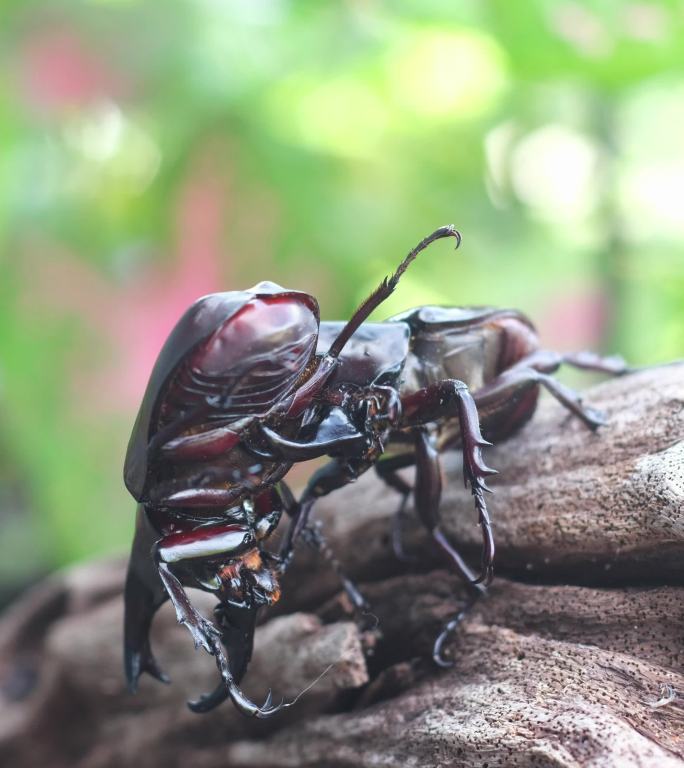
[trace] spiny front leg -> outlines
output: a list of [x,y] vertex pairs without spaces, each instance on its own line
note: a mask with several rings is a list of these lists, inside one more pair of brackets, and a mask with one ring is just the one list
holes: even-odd
[[471,571],[458,552],[447,539],[439,525],[439,510],[441,495],[441,470],[438,452],[426,428],[416,429],[415,436],[416,478],[415,483],[415,504],[420,518],[431,533],[434,540],[450,561],[453,567],[468,584],[470,594],[468,603],[454,618],[447,623],[435,641],[433,649],[433,658],[439,666],[448,667],[454,664],[443,656],[443,645],[448,636],[453,632],[473,604],[487,592],[480,579],[476,579]]
[[158,565],[159,573],[165,588],[170,597],[175,610],[178,623],[187,627],[192,636],[195,648],[203,647],[209,653],[215,656],[216,646],[216,641],[220,641],[221,634],[214,624],[200,614],[190,601],[182,585],[175,575],[171,573],[169,566],[161,561]]
[[463,461],[464,485],[470,485],[478,515],[479,523],[481,527],[483,544],[481,562],[481,573],[475,583],[483,582],[487,586],[493,578],[493,567],[495,548],[492,529],[484,494],[491,491],[486,484],[485,478],[498,472],[485,464],[481,452],[482,447],[492,445],[481,434],[476,404],[466,386],[461,382],[452,382],[457,404],[463,444]]
[[[238,710],[244,715],[257,718],[266,718],[291,705],[283,701],[275,706],[272,703],[272,694],[269,690],[266,701],[260,706],[251,701],[240,689],[231,672],[229,660],[222,644],[222,633],[214,624],[206,619],[194,608],[177,577],[171,572],[167,564],[161,561],[158,564],[160,576],[174,606],[179,623],[186,625],[192,635],[196,648],[201,645],[209,654],[213,656],[228,694]],[[203,711],[208,708],[201,701],[190,706],[196,711]]]
[[403,398],[402,402],[405,426],[423,425],[432,421],[443,420],[445,416],[458,416],[462,441],[464,483],[470,484],[482,533],[482,544],[481,574],[474,580],[475,584],[489,584],[493,576],[493,565],[495,550],[492,529],[484,495],[489,489],[486,484],[485,477],[496,474],[496,470],[487,466],[482,458],[481,449],[490,444],[481,434],[476,404],[466,385],[458,380],[448,379],[429,386]]

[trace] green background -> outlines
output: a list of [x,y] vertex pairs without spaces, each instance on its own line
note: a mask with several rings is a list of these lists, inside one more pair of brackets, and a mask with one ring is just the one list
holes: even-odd
[[3,3],[0,27],[0,580],[6,594],[51,568],[103,553],[125,551],[132,531],[133,505],[120,480],[126,442],[154,357],[175,320],[193,299],[212,290],[229,290],[267,279],[317,295],[325,319],[343,318],[419,239],[438,226],[453,221],[464,235],[461,251],[438,243],[414,265],[383,315],[423,302],[517,306],[533,316],[548,347],[618,351],[635,364],[655,363],[682,356],[684,335],[684,8],[681,2],[455,0],[318,2],[285,0],[59,1]]

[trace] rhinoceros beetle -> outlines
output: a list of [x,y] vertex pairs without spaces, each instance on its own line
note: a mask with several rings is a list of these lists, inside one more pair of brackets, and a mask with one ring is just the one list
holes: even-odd
[[[214,656],[222,679],[215,691],[188,704],[196,712],[208,711],[229,697],[243,714],[264,719],[293,702],[273,705],[271,693],[260,707],[244,694],[239,686],[250,659],[258,609],[279,599],[278,579],[290,562],[296,541],[313,528],[307,523],[315,500],[351,482],[371,467],[405,499],[413,490],[416,511],[440,553],[477,596],[493,576],[494,542],[485,500],[486,478],[495,472],[482,461],[481,448],[510,436],[531,418],[542,386],[592,430],[604,422],[600,413],[583,405],[577,394],[550,376],[562,363],[617,375],[627,370],[621,358],[602,358],[589,352],[567,355],[541,350],[533,325],[521,312],[484,307],[419,307],[379,323],[366,323],[367,316],[391,294],[408,266],[430,243],[442,238],[462,239],[453,226],[443,226],[421,241],[345,322],[321,322],[315,297],[265,281],[245,291],[210,294],[194,302],[175,326],[156,360],[130,440],[124,468],[125,484],[138,503],[137,523],[125,589],[125,671],[132,691],[143,671],[166,682],[150,648],[149,631],[154,612],[170,597],[179,621],[188,627],[196,644]],[[483,538],[480,572],[476,575],[441,531],[439,513],[441,489],[440,451],[450,447],[462,448],[464,479],[471,489]],[[314,474],[297,501],[283,479],[294,463],[325,455],[331,460]],[[210,622],[190,602],[184,587],[198,588],[214,594],[219,602]],[[291,519],[277,554],[264,548],[284,512]],[[441,645],[461,615],[447,624],[435,644],[434,660],[445,666]],[[363,599],[348,578],[342,582],[357,607],[364,607]],[[396,471],[415,464],[415,483],[412,489]]]

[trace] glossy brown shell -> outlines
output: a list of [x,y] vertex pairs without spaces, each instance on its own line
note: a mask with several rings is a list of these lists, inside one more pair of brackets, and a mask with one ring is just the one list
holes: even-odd
[[[138,500],[142,499],[148,475],[149,444],[158,426],[157,421],[160,403],[164,398],[170,382],[186,359],[222,325],[235,316],[254,299],[280,297],[289,297],[308,306],[313,314],[317,327],[319,320],[318,304],[314,298],[304,293],[285,289],[272,282],[263,282],[246,291],[215,293],[198,299],[184,314],[174,328],[162,348],[152,371],[129,442],[124,468],[124,481],[130,493]],[[313,355],[316,340],[310,349]]]
[[[339,363],[330,380],[329,384],[346,383],[364,386],[372,384],[394,386],[398,380],[409,352],[410,334],[409,325],[402,323],[363,323],[353,335],[340,354]],[[317,354],[324,354],[344,327],[345,322],[327,321],[320,324]]]

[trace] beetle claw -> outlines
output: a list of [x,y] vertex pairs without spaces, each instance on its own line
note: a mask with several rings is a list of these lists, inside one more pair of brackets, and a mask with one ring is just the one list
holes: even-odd
[[272,692],[270,688],[266,699],[260,708],[250,703],[249,707],[242,709],[239,704],[238,707],[244,714],[249,715],[258,719],[265,719],[275,714],[279,711],[292,705],[295,702],[285,702],[284,697],[280,703],[273,706],[272,703]]
[[216,706],[226,698],[230,697],[237,709],[245,716],[262,719],[272,716],[282,709],[291,706],[294,702],[286,702],[282,700],[280,704],[272,706],[272,691],[269,689],[266,699],[262,705],[258,706],[244,694],[231,673],[229,663],[220,640],[215,639],[211,653],[214,657],[223,681],[223,685],[212,693],[201,697],[198,701],[188,702],[188,705],[192,711],[199,713],[208,711]]
[[440,667],[446,669],[453,667],[455,662],[445,657],[443,651],[443,646],[450,633],[445,628],[440,634],[436,640],[433,647],[433,661]]
[[585,415],[585,421],[591,430],[595,430],[606,424],[608,420],[606,415],[601,411],[597,409],[587,407],[583,407],[583,411]]
[[201,714],[211,711],[222,703],[228,698],[232,698],[236,707],[242,714],[259,719],[264,719],[273,715],[282,709],[291,706],[293,702],[286,702],[283,698],[280,703],[273,707],[273,694],[270,688],[263,704],[258,706],[244,696],[234,683],[228,684],[224,682],[211,693],[201,695],[197,700],[189,701],[187,704],[190,710],[197,714]]
[[490,585],[493,579],[493,566],[489,565],[484,565],[481,574],[477,578],[470,582],[474,586],[482,585],[486,587]]
[[162,670],[151,651],[148,642],[145,647],[140,651],[134,651],[127,647],[125,648],[124,663],[129,691],[133,694],[137,692],[139,679],[142,673],[146,672],[159,681],[166,684],[171,682],[169,676]]
[[433,648],[433,659],[436,664],[443,668],[450,668],[454,666],[455,662],[449,659],[444,656],[444,644],[460,624],[482,593],[478,592],[472,596],[459,612],[448,622],[444,626],[441,632],[436,639]]
[[206,713],[214,709],[224,702],[229,696],[229,692],[227,686],[222,683],[215,688],[215,690],[208,694],[203,694],[197,699],[186,702],[188,707],[192,712],[199,714]]
[[446,658],[444,654],[444,645],[446,641],[454,631],[462,619],[465,614],[465,608],[444,626],[441,632],[436,639],[433,646],[433,661],[440,667],[446,669],[453,667],[455,663],[453,659]]

